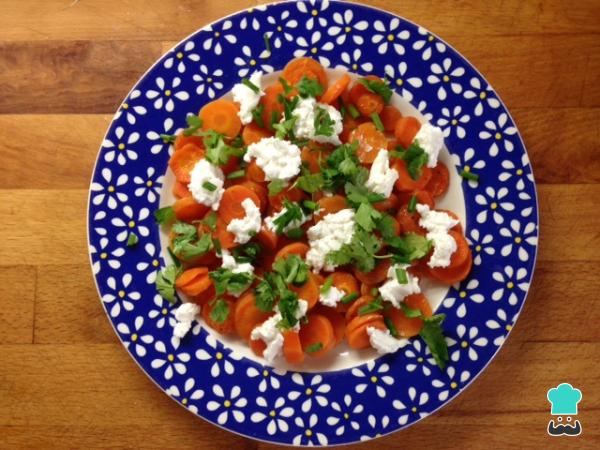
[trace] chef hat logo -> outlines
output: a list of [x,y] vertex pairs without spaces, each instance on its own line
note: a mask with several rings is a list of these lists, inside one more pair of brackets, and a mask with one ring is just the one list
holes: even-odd
[[577,415],[577,404],[582,400],[582,392],[568,383],[562,383],[554,388],[549,389],[547,392],[547,398],[551,405],[551,415]]

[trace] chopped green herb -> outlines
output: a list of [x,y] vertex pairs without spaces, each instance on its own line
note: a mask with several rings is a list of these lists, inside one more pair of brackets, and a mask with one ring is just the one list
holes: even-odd
[[316,342],[306,347],[306,352],[309,353],[314,353],[322,349],[323,347],[323,346],[322,342]]
[[219,239],[213,238],[212,241],[215,252],[217,256],[221,257],[222,253],[221,243],[220,243]]
[[253,274],[244,272],[235,273],[228,269],[222,267],[208,273],[213,282],[217,296],[227,293],[234,294],[239,294],[248,288],[252,282],[254,278]]
[[296,121],[296,117],[292,117],[282,122],[273,124],[272,126],[275,131],[276,137],[280,139],[285,139],[289,136],[293,136],[294,125]]
[[381,297],[377,297],[376,299],[366,305],[360,307],[358,311],[358,315],[361,316],[379,311],[383,310],[383,302]]
[[176,135],[160,134],[160,137],[165,144],[173,144],[175,141],[177,136]]
[[333,279],[330,275],[325,281],[321,287],[320,289],[320,293],[323,294],[327,294],[332,286],[333,284]]
[[170,205],[162,208],[155,210],[153,214],[156,222],[161,225],[168,223],[175,219],[175,214],[173,209]]
[[279,121],[280,114],[279,111],[275,110],[271,112],[271,115],[269,125],[270,129],[274,130],[274,127]]
[[329,113],[326,109],[321,107],[317,107],[314,122],[315,135],[329,136],[333,136],[335,121],[331,119]]
[[379,131],[384,132],[385,130],[384,126],[378,113],[373,113],[371,116],[371,118],[375,126]]
[[139,239],[137,235],[135,233],[131,232],[130,233],[128,237],[126,245],[129,247],[133,247],[138,243]]
[[212,211],[209,212],[209,213],[205,215],[201,222],[210,228],[213,232],[216,228],[217,216],[216,212]]
[[396,278],[399,284],[407,284],[408,282],[408,277],[406,269],[396,268],[395,272]]
[[479,180],[479,175],[469,171],[463,170],[462,170],[460,174],[462,178],[472,181],[478,182]]
[[359,117],[360,115],[360,113],[353,104],[349,103],[347,106],[348,112],[350,113],[351,117],[355,119]]
[[240,156],[244,153],[243,149],[230,146],[225,143],[222,135],[208,130],[204,139],[204,143],[206,148],[206,159],[211,163],[220,166],[227,164],[232,156]]
[[308,266],[298,255],[292,254],[284,258],[278,258],[273,264],[273,270],[277,273],[281,275],[286,283],[298,286],[305,284],[308,279]]
[[412,195],[408,203],[407,210],[410,213],[412,213],[416,211],[417,199],[416,195]]
[[407,305],[404,303],[400,303],[400,307],[402,311],[407,318],[418,318],[422,317],[422,313],[419,309],[415,309],[411,308]]
[[409,148],[402,153],[402,157],[406,162],[408,172],[410,176],[414,181],[420,178],[421,174],[422,167],[426,165],[428,161],[428,155],[423,148],[419,145],[418,141],[414,141],[409,147]]
[[288,238],[293,239],[297,239],[295,240],[302,238],[305,234],[305,230],[299,227],[298,228],[294,228],[289,230],[285,233]]
[[289,83],[284,78],[280,77],[279,76],[279,81],[282,86],[284,90],[284,94],[287,95],[291,93],[293,89],[293,87],[289,85]]
[[355,220],[358,225],[366,231],[372,231],[376,226],[376,221],[382,217],[382,213],[378,211],[369,203],[361,203],[357,210],[355,214]]
[[176,303],[177,300],[175,288],[175,280],[182,272],[182,267],[172,264],[157,273],[156,286],[157,290],[161,296],[172,304]]
[[375,255],[381,249],[382,243],[375,235],[357,227],[355,231],[351,242],[342,246],[339,250],[329,253],[326,258],[328,262],[338,266],[355,263],[358,269],[363,272],[369,272],[374,269],[376,260]]
[[394,337],[398,338],[399,336],[399,334],[397,329],[392,321],[389,317],[384,317],[384,322],[390,332],[390,334]]
[[269,54],[269,55],[271,54],[271,50],[270,37],[269,33],[265,33],[263,36],[264,43],[265,45],[265,49]]
[[204,233],[199,236],[197,227],[193,225],[182,222],[176,222],[171,229],[175,236],[172,241],[173,245],[173,253],[179,258],[186,260],[203,255],[212,249],[212,238],[210,233]]
[[424,319],[423,327],[420,332],[420,335],[426,343],[437,365],[442,369],[444,369],[449,358],[447,345],[441,325],[445,318],[445,314],[438,314]]
[[343,304],[347,304],[352,302],[359,298],[360,294],[356,292],[354,292],[343,296],[340,300],[340,302]]
[[390,100],[393,94],[393,92],[386,81],[375,80],[371,80],[366,78],[359,78],[357,81],[365,86],[368,91],[372,92],[381,96],[385,103],[389,103]]
[[285,290],[282,294],[280,298],[279,302],[277,306],[282,316],[282,320],[278,323],[278,327],[285,330],[294,327],[298,323],[298,319],[296,317],[296,312],[298,308],[298,297],[293,291]]
[[205,181],[202,185],[203,188],[208,191],[213,192],[217,189],[217,186],[214,184],[208,181]]
[[243,85],[247,87],[253,91],[254,93],[258,93],[260,92],[260,88],[253,83],[248,79],[247,78],[243,78],[241,81]]
[[392,238],[396,236],[396,223],[394,218],[388,214],[384,213],[381,213],[381,217],[377,221],[377,229],[381,234],[384,239]]
[[202,126],[202,120],[196,115],[190,115],[186,117],[186,121],[189,127],[183,130],[183,135],[188,136],[194,135]]
[[213,321],[220,324],[224,322],[228,319],[229,313],[229,308],[228,304],[225,300],[221,299],[216,299],[211,306],[210,317]]
[[240,169],[232,172],[228,174],[226,178],[229,179],[236,179],[241,178],[245,176],[245,171],[244,169]]
[[313,173],[315,174],[307,173],[309,174],[301,175],[296,181],[295,185],[306,192],[311,194],[316,192],[322,189],[324,182],[323,175],[320,173]]
[[306,209],[313,211],[315,211],[319,209],[319,205],[315,202],[310,200],[304,200],[302,204]]
[[293,222],[302,220],[304,216],[302,209],[298,203],[291,202],[284,198],[283,203],[284,207],[281,214],[273,220],[273,225],[275,225],[275,230],[277,234],[282,234],[285,228]]
[[296,88],[300,96],[304,98],[311,97],[317,97],[323,94],[324,90],[323,86],[315,79],[310,78],[304,75],[301,80],[296,84]]
[[268,195],[270,196],[274,196],[278,194],[283,191],[283,190],[287,185],[286,181],[276,179],[269,182],[268,187]]
[[378,288],[374,287],[372,289],[371,287],[370,293],[372,296],[376,296],[377,295],[379,291],[378,292]]
[[262,128],[265,126],[263,118],[264,106],[262,103],[252,110],[252,116],[254,121]]
[[272,311],[275,303],[276,298],[276,294],[271,284],[267,279],[271,277],[269,273],[263,280],[259,282],[254,291],[255,297],[255,304],[257,308],[264,312],[268,312]]

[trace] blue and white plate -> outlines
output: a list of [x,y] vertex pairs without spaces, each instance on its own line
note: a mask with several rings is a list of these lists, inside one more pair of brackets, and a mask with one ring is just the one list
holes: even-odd
[[[381,10],[339,1],[274,3],[238,13],[205,27],[182,41],[152,66],[123,101],[101,145],[90,189],[88,220],[91,261],[99,293],[107,315],[131,356],[157,385],[189,411],[232,432],[274,443],[302,445],[336,445],[369,439],[405,428],[441,408],[468,386],[490,362],[506,338],[524,304],[533,273],[537,249],[538,213],[534,180],[527,154],[514,122],[494,90],[473,66],[445,42],[421,27]],[[447,150],[441,157],[452,170],[452,189],[440,204],[460,213],[474,254],[474,266],[469,278],[450,290],[431,285],[428,296],[447,317],[445,324],[451,361],[445,372],[437,368],[421,339],[414,339],[396,354],[380,357],[370,352],[338,352],[325,363],[294,369],[287,367],[271,368],[233,339],[224,340],[198,323],[183,341],[172,339],[173,308],[156,293],[154,283],[157,271],[165,264],[164,240],[151,212],[171,199],[170,176],[165,174],[171,149],[158,136],[185,126],[185,117],[213,99],[226,95],[233,85],[253,70],[260,69],[274,77],[294,55],[315,57],[336,76],[342,68],[358,74],[372,73],[389,78],[396,93],[394,103],[405,111],[443,128]],[[466,167],[480,175],[480,183],[462,180],[457,174]],[[125,243],[131,231],[140,237],[138,245],[130,249]],[[266,49],[264,35],[268,34],[271,52]]]

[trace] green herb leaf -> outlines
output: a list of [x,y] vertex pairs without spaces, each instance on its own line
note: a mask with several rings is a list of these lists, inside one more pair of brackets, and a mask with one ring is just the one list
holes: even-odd
[[300,96],[304,98],[311,97],[317,97],[322,95],[324,91],[323,87],[316,79],[308,78],[307,76],[303,76],[301,80],[296,84],[296,88]]
[[298,323],[298,319],[296,317],[296,312],[298,308],[298,299],[297,295],[293,291],[285,290],[282,294],[280,298],[279,302],[277,306],[282,317],[281,321],[278,323],[278,327],[282,329],[289,329],[293,327]]
[[370,203],[361,203],[357,210],[355,214],[355,220],[358,225],[366,231],[371,231],[376,228],[376,223],[382,216],[381,212],[377,211]]
[[177,302],[175,287],[175,280],[182,272],[182,268],[174,264],[171,264],[158,273],[155,284],[158,292],[163,298],[173,304]]
[[402,302],[401,304],[400,302],[400,308],[406,317],[411,318],[418,318],[422,317],[422,312],[418,309],[414,309],[409,307],[409,306]]
[[275,125],[279,122],[280,118],[280,112],[276,110],[271,111],[271,115],[269,123],[269,128],[272,130],[274,130]]
[[442,369],[444,369],[449,359],[448,350],[443,331],[441,325],[445,318],[445,314],[437,314],[435,315],[424,319],[423,327],[421,330],[420,335],[427,345],[438,366]]
[[278,79],[284,90],[284,93],[286,96],[292,92],[293,88],[294,87],[290,86],[288,82],[284,78],[280,77]]
[[316,202],[309,200],[304,200],[302,204],[304,208],[311,211],[315,211],[321,208],[319,206]]
[[273,224],[276,230],[275,230],[277,234],[282,234],[284,229],[293,222],[296,221],[302,220],[304,216],[302,209],[298,203],[291,202],[285,198],[283,201],[284,210],[283,208],[283,213],[273,220]]
[[232,172],[228,174],[226,178],[229,179],[236,179],[241,178],[245,176],[245,171],[244,169],[240,169]]
[[378,113],[373,113],[371,116],[371,118],[375,126],[380,132],[384,132],[385,130],[384,126]]
[[432,242],[424,236],[414,233],[405,233],[403,238],[409,249],[408,257],[410,261],[423,258],[429,253],[432,247]]
[[263,118],[264,106],[264,104],[260,103],[256,108],[252,110],[252,116],[254,121],[262,128],[265,126]]
[[282,122],[273,124],[272,126],[275,131],[275,136],[280,139],[287,139],[289,136],[294,137],[293,131],[294,129],[294,125],[296,121],[296,117],[292,117]]
[[332,136],[334,131],[334,127],[335,121],[331,119],[329,113],[326,109],[321,107],[317,107],[314,121],[315,135]]
[[176,135],[162,134],[159,135],[163,142],[163,143],[168,144],[173,144],[175,141],[177,137]]
[[226,293],[235,294],[239,294],[248,288],[252,282],[254,278],[253,274],[245,272],[235,273],[228,269],[222,267],[213,271],[209,272],[209,276],[214,282],[216,294],[218,296]]
[[351,103],[347,105],[348,112],[350,113],[351,117],[355,119],[359,117],[360,115],[360,113],[352,103]]
[[340,302],[343,304],[347,304],[352,302],[359,298],[359,293],[355,292],[347,294],[340,299]]
[[203,233],[200,237],[198,234],[198,230],[196,226],[182,222],[177,222],[172,226],[171,231],[176,235],[173,239],[173,252],[179,259],[188,260],[203,255],[212,249],[212,236],[208,233]]
[[376,299],[366,305],[363,306],[358,309],[358,315],[361,316],[379,311],[383,310],[383,301],[381,297],[377,297]]
[[227,164],[229,160],[232,156],[239,156],[243,155],[244,151],[243,149],[230,146],[224,143],[223,136],[217,133],[209,131],[204,140],[206,148],[206,159],[212,164],[220,166]]
[[314,353],[322,349],[323,347],[323,346],[322,342],[316,342],[306,347],[306,352],[309,353]]
[[168,206],[155,210],[153,214],[156,222],[161,225],[166,224],[170,222],[175,219],[175,214],[172,206]]
[[231,250],[233,258],[239,263],[245,263],[245,262],[253,264],[261,253],[261,246],[257,243],[253,242],[249,242],[242,245],[237,246]]
[[260,92],[260,88],[253,83],[248,79],[247,78],[243,78],[241,81],[242,84],[250,89],[255,93],[259,93]]
[[343,245],[339,250],[329,253],[326,258],[329,263],[340,266],[354,263],[361,272],[369,272],[374,269],[376,261],[375,255],[381,248],[381,241],[374,235],[360,228],[356,228],[351,243]]
[[372,92],[381,96],[385,103],[388,104],[393,94],[393,92],[386,81],[375,80],[371,80],[366,78],[359,78],[357,81],[362,84],[366,87],[368,91]]
[[208,191],[213,192],[217,189],[217,186],[214,184],[208,181],[205,181],[202,185],[203,188]]
[[268,275],[266,278],[259,282],[254,291],[255,297],[255,304],[259,310],[264,312],[268,312],[272,311],[275,303],[276,297],[276,293],[271,284],[268,280]]
[[390,333],[392,336],[397,338],[399,337],[399,333],[397,329],[392,320],[388,317],[384,317],[384,322],[388,329],[389,329]]
[[381,234],[384,240],[395,237],[395,221],[393,217],[388,214],[382,213],[381,216],[377,222],[377,229]]
[[263,36],[264,43],[265,45],[265,49],[269,54],[270,57],[271,51],[270,37],[269,33],[265,33]]
[[200,222],[206,225],[213,231],[216,229],[216,224],[218,216],[217,216],[216,212],[212,211],[210,211]]
[[137,235],[135,233],[131,232],[130,233],[128,237],[126,245],[129,247],[133,247],[138,243],[139,239]]
[[462,170],[460,174],[462,178],[472,181],[478,182],[479,180],[479,175],[469,171],[463,170]]
[[423,148],[419,145],[418,141],[414,141],[407,150],[402,153],[402,157],[406,162],[407,166],[407,170],[410,176],[414,180],[420,179],[422,167],[426,165],[428,161],[428,155]]
[[296,181],[295,185],[299,188],[308,193],[312,194],[322,189],[324,184],[323,174],[319,173],[315,173],[313,174],[309,173],[299,177]]
[[301,239],[305,234],[305,233],[304,229],[303,229],[299,227],[288,230],[285,234],[288,238],[296,240]]
[[225,300],[221,299],[216,299],[212,305],[210,313],[210,318],[215,322],[220,324],[224,322],[228,319],[229,313],[229,308],[228,304]]
[[346,193],[348,203],[357,209],[360,205],[366,203],[368,204],[375,203],[386,199],[384,196],[380,194],[374,193],[368,190],[364,184],[360,183],[353,184],[351,183],[346,183],[344,188]]
[[325,281],[323,285],[321,286],[320,291],[321,294],[327,294],[332,286],[333,284],[333,279],[330,275]]
[[417,199],[416,195],[412,195],[408,203],[407,210],[410,213],[412,213],[416,211]]
[[298,255],[292,254],[284,258],[279,258],[273,263],[272,267],[274,271],[282,276],[285,283],[300,286],[306,283],[308,279],[308,272],[309,270],[307,264]]
[[408,277],[406,269],[396,268],[395,272],[396,278],[399,284],[407,284],[408,282]]
[[186,121],[189,127],[183,130],[183,135],[188,136],[194,135],[202,126],[202,120],[196,115],[190,115],[186,117]]
[[287,185],[286,181],[276,179],[269,182],[268,187],[268,195],[270,196],[274,196],[278,194],[283,191],[283,190]]

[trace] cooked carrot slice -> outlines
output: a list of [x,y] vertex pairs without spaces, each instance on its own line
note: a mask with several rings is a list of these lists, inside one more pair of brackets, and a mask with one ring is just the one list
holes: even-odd
[[386,199],[378,202],[373,203],[374,208],[378,210],[383,212],[387,211],[391,209],[395,209],[397,208],[399,204],[399,200],[398,196],[393,193]]
[[413,294],[406,297],[404,301],[408,307],[412,309],[416,309],[420,310],[424,317],[431,317],[433,313],[431,306],[428,301],[425,295],[421,293],[417,294]]
[[292,60],[286,65],[282,73],[282,77],[291,85],[295,85],[305,76],[312,79],[316,79],[322,86],[326,90],[328,86],[328,80],[324,67],[317,61],[308,57],[301,57]]
[[335,341],[334,345],[338,345],[343,339],[345,335],[346,325],[345,319],[343,315],[332,308],[323,306],[318,304],[315,308],[315,313],[325,316],[331,323],[333,328]]
[[[371,93],[361,82],[355,81],[350,90],[348,96],[348,100],[352,102],[355,106],[358,101],[363,95]],[[368,75],[363,78],[374,81],[382,81],[381,78],[374,75]]]
[[185,286],[197,279],[199,277],[208,276],[208,269],[205,267],[196,267],[194,268],[188,269],[183,272],[177,278],[175,282],[175,287],[180,289]]
[[338,98],[347,88],[351,80],[350,76],[346,73],[339,79],[329,87],[323,95],[320,100],[322,103],[331,104],[338,99]]
[[305,257],[309,249],[308,245],[302,242],[294,242],[283,247],[278,251],[275,257],[275,260],[280,259],[287,258],[290,254],[295,254],[303,258]]
[[374,285],[367,284],[365,283],[361,283],[360,288],[360,292],[361,296],[368,295],[373,295],[373,290],[378,288]]
[[256,160],[252,160],[248,165],[246,171],[246,175],[249,180],[259,183],[265,182],[265,175],[264,171],[260,168],[256,162]]
[[275,112],[275,123],[278,123],[284,110],[283,104],[279,102],[278,97],[283,94],[284,90],[283,86],[278,82],[265,88],[264,91],[265,95],[262,96],[260,100],[260,104],[263,108],[262,118],[265,128],[270,130],[273,128],[270,126]]
[[319,299],[320,295],[320,288],[317,280],[312,272],[308,272],[308,280],[301,286],[297,286],[291,285],[290,289],[298,294],[298,297],[302,299],[307,301],[309,309],[315,306]]
[[173,195],[178,198],[189,197],[192,195],[186,184],[185,184],[180,181],[175,180],[175,182],[173,185]]
[[251,199],[260,209],[261,201],[255,192],[247,187],[242,185],[235,185],[226,189],[223,194],[218,211],[218,215],[224,222],[228,224],[235,219],[242,219],[245,215],[245,211],[242,205],[243,201],[248,198]]
[[234,247],[238,245],[235,241],[235,235],[227,230],[227,224],[222,218],[218,217],[217,220],[215,230],[213,233],[214,238],[219,239],[220,245],[223,249],[229,249]]
[[461,281],[465,279],[468,275],[471,270],[472,266],[472,254],[469,248],[466,260],[462,265],[456,267],[444,268],[437,268],[433,269],[429,268],[429,275],[437,280],[450,285]]
[[386,259],[381,259],[377,264],[374,269],[370,272],[363,272],[355,268],[354,273],[357,279],[361,282],[370,285],[377,285],[381,283],[386,280],[388,271],[391,265],[390,260]]
[[445,268],[436,268],[430,270],[436,271],[442,269],[446,272],[450,272],[454,269],[463,265],[467,259],[470,253],[470,251],[468,243],[462,234],[452,230],[447,233],[456,241],[457,247],[456,251],[451,255],[450,261],[450,265]]
[[317,147],[313,145],[304,146],[301,152],[301,161],[307,165],[311,173],[317,173],[321,171],[321,167],[320,165],[327,157],[329,153],[330,153],[328,149],[321,147]]
[[267,189],[263,184],[252,181],[244,181],[239,184],[249,189],[255,193],[258,197],[260,201],[259,209],[261,209],[261,213],[265,211],[268,204],[268,193]]
[[395,130],[396,124],[397,122],[402,116],[401,112],[395,107],[391,105],[387,105],[383,107],[383,108],[380,114],[380,118],[385,130],[385,131],[392,132]]
[[356,108],[360,112],[363,117],[368,118],[374,114],[378,114],[382,111],[385,104],[381,96],[374,93],[369,92],[359,97],[355,103]]
[[315,223],[320,221],[326,215],[335,213],[347,208],[346,198],[341,195],[335,195],[328,197],[323,197],[317,201],[319,208],[318,212],[315,212],[313,216]]
[[242,133],[242,137],[243,141],[246,146],[260,141],[261,139],[269,137],[273,135],[270,131],[260,127],[259,125],[254,122],[252,122],[244,127]]
[[253,352],[258,356],[263,356],[263,353],[266,348],[266,344],[261,340],[249,340],[249,345]]
[[306,194],[301,190],[295,187],[289,186],[274,196],[269,196],[269,202],[275,211],[280,211],[283,207],[283,200],[287,199],[292,202],[298,202],[303,199],[306,198]]
[[235,311],[236,303],[234,299],[221,297],[220,300],[226,301],[229,312],[226,319],[221,323],[214,321],[210,316],[211,312],[217,303],[218,300],[206,303],[201,311],[202,317],[209,326],[222,334],[229,334],[235,332]]
[[369,326],[383,330],[387,329],[382,316],[379,314],[370,314],[363,316],[357,316],[349,323],[346,331],[348,344],[351,348],[358,349],[362,349],[370,347],[370,341],[367,329]]
[[[345,295],[356,293],[359,291],[359,286],[354,276],[349,273],[341,271],[337,271],[330,275],[333,282],[333,286],[342,291],[343,291]],[[336,310],[340,312],[344,312],[350,307],[350,303],[341,303],[341,302],[337,304]]]
[[413,195],[415,196],[418,204],[422,204],[429,205],[430,209],[434,209],[435,205],[435,201],[432,195],[428,190],[419,189],[411,192],[401,192],[398,194],[399,202],[402,207],[407,207]]
[[358,316],[359,309],[365,306],[373,301],[374,297],[369,294],[367,294],[360,297],[350,304],[348,308],[345,313],[345,319],[347,323],[351,321],[354,317]]
[[298,332],[291,330],[287,330],[282,333],[284,338],[283,349],[283,354],[287,362],[291,364],[301,364],[304,360],[304,354]]
[[235,315],[234,319],[235,329],[238,335],[245,340],[249,340],[252,330],[257,326],[269,318],[274,313],[270,312],[265,312],[257,308],[254,292],[250,291],[240,297],[235,308]]
[[395,159],[391,166],[398,172],[399,176],[395,184],[395,188],[399,191],[404,192],[408,192],[418,190],[423,190],[431,178],[431,169],[424,165],[421,170],[421,174],[419,178],[414,181],[408,172],[406,162],[402,159]]
[[222,134],[232,139],[238,135],[241,129],[242,124],[238,116],[238,107],[232,100],[218,99],[204,105],[200,111],[199,116],[203,123],[201,128],[205,131],[212,130]]
[[174,144],[174,148],[176,151],[179,150],[188,144],[193,144],[198,147],[204,148],[203,138],[200,136],[187,136],[180,132],[176,137]]
[[406,316],[404,312],[399,309],[394,308],[390,308],[385,314],[391,321],[399,333],[400,337],[409,338],[418,335],[422,328],[423,324],[423,320],[420,318],[410,318]]
[[379,131],[372,122],[366,122],[356,127],[349,136],[349,142],[358,141],[357,155],[360,161],[364,163],[371,163],[375,160],[380,149],[387,149],[387,140],[384,134]]
[[258,241],[264,246],[266,250],[273,252],[277,249],[278,241],[278,235],[272,231],[263,226],[259,232],[258,231],[257,237]]
[[411,116],[403,117],[397,120],[395,128],[394,133],[399,145],[406,149],[410,146],[419,130],[421,126],[420,122],[416,118]]
[[302,325],[299,332],[302,349],[306,352],[309,347],[316,345],[321,344],[321,348],[319,350],[309,353],[310,356],[319,357],[324,355],[333,347],[335,340],[333,327],[330,321],[323,315],[314,313],[309,313],[307,316],[307,323]]
[[444,163],[440,162],[432,169],[432,176],[430,180],[424,188],[431,193],[435,197],[445,194],[449,187],[449,173],[448,169]]
[[172,207],[174,211],[176,218],[181,221],[190,222],[201,219],[205,216],[209,209],[207,206],[196,202],[193,197],[189,196],[176,200]]
[[190,173],[198,161],[205,157],[205,150],[193,144],[187,144],[173,154],[169,161],[169,166],[173,172],[177,180],[187,185],[191,179]]
[[343,129],[339,136],[341,141],[345,143],[349,143],[351,134],[360,124],[365,122],[365,119],[361,118],[353,119],[348,113],[343,119]]

